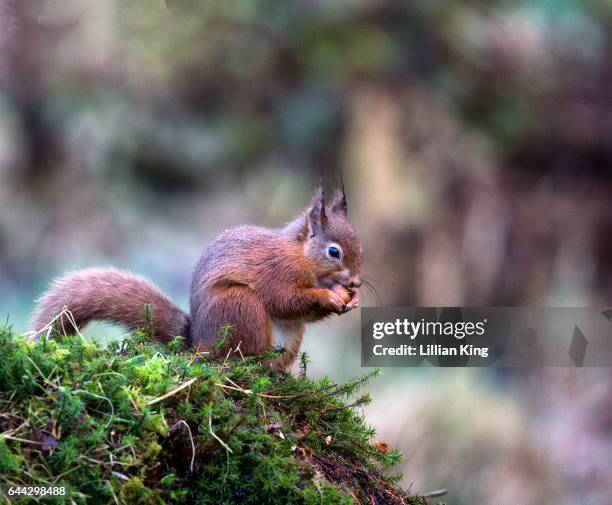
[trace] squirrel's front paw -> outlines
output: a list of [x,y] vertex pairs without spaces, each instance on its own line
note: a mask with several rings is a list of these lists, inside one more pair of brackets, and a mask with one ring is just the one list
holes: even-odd
[[360,305],[360,300],[359,291],[355,291],[351,292],[351,299],[349,303],[347,305],[347,311],[358,308]]
[[341,297],[335,293],[329,290],[328,298],[325,305],[330,311],[339,314],[343,314],[346,310],[346,305]]
[[335,284],[329,289],[343,299],[342,300],[345,304],[343,308],[343,312],[347,312],[351,310],[359,307],[359,291],[352,289],[348,289],[340,284]]

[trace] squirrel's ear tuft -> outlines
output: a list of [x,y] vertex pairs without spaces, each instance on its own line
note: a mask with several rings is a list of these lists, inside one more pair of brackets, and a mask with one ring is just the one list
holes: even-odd
[[313,237],[316,235],[321,233],[327,222],[327,218],[325,208],[325,196],[322,184],[319,184],[314,194],[310,205],[306,215],[306,222],[308,229],[308,233],[309,237]]
[[341,182],[341,187],[337,188],[335,192],[332,200],[331,207],[332,212],[346,216],[347,214],[347,203],[344,188],[343,182]]

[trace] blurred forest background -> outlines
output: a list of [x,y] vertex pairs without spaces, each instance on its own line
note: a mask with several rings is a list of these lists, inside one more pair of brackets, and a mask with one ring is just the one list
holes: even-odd
[[[19,330],[26,330],[33,301],[49,280],[64,270],[109,263],[150,277],[186,308],[191,269],[204,247],[223,228],[245,223],[279,226],[305,206],[320,173],[332,181],[342,172],[346,183],[350,214],[364,242],[367,273],[373,276],[383,305],[476,305],[607,306],[612,299],[612,3],[605,0],[472,1],[300,0],[291,1],[117,0],[0,0],[0,311]],[[452,505],[607,505],[612,495],[612,374],[606,369],[483,370],[429,369],[387,369],[373,387],[374,403],[364,411],[382,439],[402,449],[404,485],[419,493],[445,487]],[[330,374],[339,380],[360,373],[358,312],[320,324],[306,334],[305,348],[313,358],[310,375]],[[365,305],[375,305],[376,297],[365,292]]]

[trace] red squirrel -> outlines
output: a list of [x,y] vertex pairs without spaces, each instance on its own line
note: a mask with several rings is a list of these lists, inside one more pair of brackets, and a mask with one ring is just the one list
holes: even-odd
[[363,251],[355,230],[348,220],[345,189],[337,189],[330,204],[326,205],[323,187],[319,185],[307,210],[279,230],[252,226],[241,226],[222,232],[202,255],[193,272],[190,295],[190,315],[183,312],[158,288],[143,278],[111,268],[93,268],[70,273],[56,280],[39,300],[33,319],[34,330],[40,330],[67,307],[72,317],[72,323],[64,319],[60,327],[68,331],[74,322],[78,329],[94,319],[119,324],[132,331],[147,326],[144,307],[150,306],[154,336],[164,341],[181,334],[190,347],[213,352],[213,344],[220,338],[224,327],[230,326],[228,346],[250,355],[259,354],[275,346],[282,346],[287,350],[270,364],[274,368],[287,370],[295,360],[302,341],[306,323],[320,320],[332,314],[342,314],[359,306],[359,288],[363,282],[362,263]]

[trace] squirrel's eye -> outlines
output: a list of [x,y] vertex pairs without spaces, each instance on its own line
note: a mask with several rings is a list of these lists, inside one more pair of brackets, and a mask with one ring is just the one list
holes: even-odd
[[340,258],[341,253],[339,248],[335,246],[329,246],[327,251],[329,256],[335,258]]

